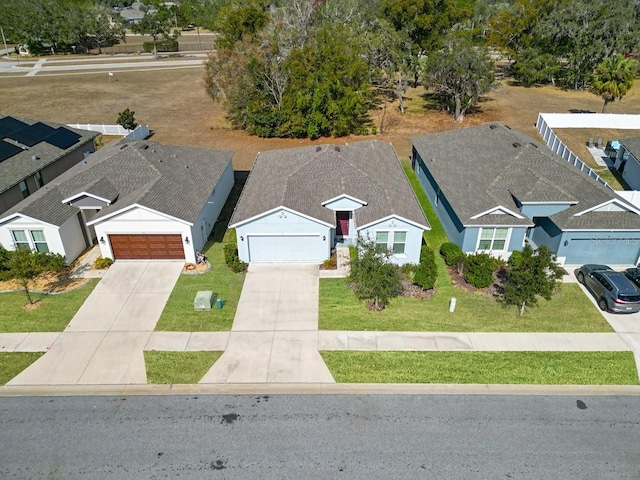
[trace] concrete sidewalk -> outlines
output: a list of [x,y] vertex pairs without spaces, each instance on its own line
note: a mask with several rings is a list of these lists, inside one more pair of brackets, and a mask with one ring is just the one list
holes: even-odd
[[201,384],[214,383],[334,383],[333,378],[318,351],[318,296],[319,292],[318,265],[314,264],[251,264],[246,277],[226,349],[224,353],[201,380]]
[[[184,262],[166,262],[133,261],[114,263],[78,311],[64,331],[55,337],[47,353],[10,381],[7,385],[124,384],[146,384],[146,373],[143,355],[143,349],[148,342],[158,319],[183,267]],[[28,334],[15,348],[25,348],[25,342],[36,342],[45,340]]]

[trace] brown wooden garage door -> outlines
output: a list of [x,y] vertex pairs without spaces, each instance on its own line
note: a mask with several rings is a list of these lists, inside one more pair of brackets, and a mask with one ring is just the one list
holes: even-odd
[[166,235],[160,234],[138,235],[114,234],[109,236],[113,254],[115,259],[183,259],[185,258],[181,234],[176,234]]

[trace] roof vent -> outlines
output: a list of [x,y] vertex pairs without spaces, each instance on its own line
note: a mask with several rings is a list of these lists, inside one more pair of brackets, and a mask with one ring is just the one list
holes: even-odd
[[518,148],[522,146],[522,144],[518,142],[514,142],[513,145],[513,147]]
[[495,124],[491,124],[489,128],[493,130],[499,127]]
[[145,150],[149,148],[149,145],[147,144],[141,144],[139,148],[143,150]]
[[538,147],[538,145],[532,142],[530,142],[530,145],[537,149]]
[[177,158],[177,154],[174,153],[173,156],[173,158]]
[[339,146],[336,146],[334,147],[336,152],[340,152],[341,150]]
[[130,144],[125,144],[121,146],[120,149],[121,150],[122,150],[128,147],[129,145]]
[[435,162],[436,161],[435,157],[431,157],[431,160],[430,158],[431,162]]
[[510,126],[505,124],[504,127],[505,127],[510,130],[511,130],[511,127]]
[[317,146],[315,151],[318,152],[322,151],[321,150],[321,146]]
[[36,155],[34,155],[31,157],[33,161],[36,161],[40,159],[41,158]]
[[189,169],[189,165],[185,165],[185,168],[188,169]]

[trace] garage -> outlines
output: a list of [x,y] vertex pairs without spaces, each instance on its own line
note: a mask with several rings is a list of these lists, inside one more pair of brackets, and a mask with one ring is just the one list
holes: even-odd
[[564,264],[573,265],[579,265],[589,263],[603,263],[613,265],[635,265],[638,258],[640,247],[640,237],[614,238],[594,238],[585,239],[574,239],[570,240],[570,247]]
[[111,234],[109,239],[115,260],[130,259],[165,259],[180,260],[185,259],[185,255],[182,238],[181,234]]
[[294,262],[316,262],[322,260],[322,241],[320,235],[313,234],[311,235],[247,235],[249,258],[251,262],[259,261],[266,262],[277,262],[281,261]]

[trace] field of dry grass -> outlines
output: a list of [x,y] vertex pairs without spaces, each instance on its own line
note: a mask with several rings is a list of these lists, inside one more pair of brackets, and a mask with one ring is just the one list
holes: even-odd
[[[237,170],[249,170],[258,151],[291,147],[331,141],[341,143],[368,138],[391,141],[402,158],[410,155],[410,138],[420,134],[460,128],[492,121],[500,121],[538,139],[535,124],[539,112],[568,112],[572,110],[601,111],[601,99],[587,92],[565,91],[551,87],[527,88],[512,86],[505,82],[489,94],[478,111],[468,115],[463,123],[457,123],[445,112],[424,109],[428,104],[422,88],[407,91],[407,113],[401,116],[395,104],[388,104],[385,118],[388,128],[384,134],[373,137],[349,137],[314,141],[293,139],[261,139],[231,129],[220,105],[213,102],[205,93],[203,81],[204,70],[200,67],[150,71],[118,71],[111,81],[104,72],[99,73],[21,77],[10,75],[0,76],[0,113],[61,123],[115,123],[118,112],[128,108],[135,111],[137,122],[150,125],[154,133],[153,140],[175,144],[201,146],[235,151],[234,165]],[[640,113],[640,87],[636,86],[622,101],[612,104],[608,110],[612,113]],[[594,132],[566,132],[567,143],[580,155],[579,142],[584,143],[589,136],[612,137]],[[373,123],[378,124],[383,110],[372,111]]]

